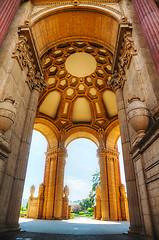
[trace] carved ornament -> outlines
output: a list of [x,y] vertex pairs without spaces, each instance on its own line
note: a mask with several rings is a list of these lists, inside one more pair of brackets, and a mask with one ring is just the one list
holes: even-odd
[[34,49],[32,45],[31,47],[31,40],[29,35],[29,31],[20,31],[18,32],[19,36],[19,41],[20,42],[16,43],[15,50],[12,54],[12,57],[16,59],[22,71],[25,71],[27,76],[26,81],[30,89],[31,90],[35,89],[39,91],[39,92],[44,90],[45,89],[47,85],[45,81],[44,80],[43,73],[38,65],[38,61],[35,53],[33,49]]
[[114,91],[115,91],[119,88],[123,88],[124,84],[126,80],[126,71],[129,69],[131,61],[133,56],[137,54],[136,50],[134,48],[134,42],[132,39],[131,31],[129,30],[124,33],[122,39],[118,45],[118,51],[114,58],[115,65],[114,63],[112,78],[107,81],[107,85]]

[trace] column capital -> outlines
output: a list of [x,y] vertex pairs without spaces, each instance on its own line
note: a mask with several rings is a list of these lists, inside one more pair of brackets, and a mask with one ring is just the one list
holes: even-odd
[[58,155],[58,157],[62,157],[66,158],[67,156],[67,152],[66,148],[62,147],[58,148],[60,147],[57,147],[49,149],[46,153],[45,153],[48,158],[55,158],[56,156],[56,159]]
[[117,159],[117,158],[119,154],[120,153],[116,151],[116,150],[108,148],[104,148],[100,147],[99,149],[98,147],[97,153],[97,157],[100,157],[98,158],[108,156],[109,157],[113,157],[111,158]]

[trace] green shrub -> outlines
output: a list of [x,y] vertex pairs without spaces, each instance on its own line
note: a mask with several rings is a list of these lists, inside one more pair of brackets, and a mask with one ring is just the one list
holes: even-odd
[[84,215],[85,213],[81,211],[80,213],[79,211],[79,215]]
[[87,212],[94,212],[94,208],[87,208]]

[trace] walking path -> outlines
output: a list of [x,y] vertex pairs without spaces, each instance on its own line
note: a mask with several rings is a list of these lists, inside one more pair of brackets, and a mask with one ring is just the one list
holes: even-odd
[[19,221],[22,232],[12,232],[0,234],[0,239],[3,240],[142,240],[145,239],[137,235],[127,234],[122,234],[128,231],[129,226],[129,222],[114,222],[108,221],[104,222],[86,218],[80,218],[69,220],[54,221],[44,220],[39,220],[20,218]]
[[75,235],[79,234],[83,235],[87,235],[91,234],[92,235],[96,235],[101,234],[99,235],[110,234],[121,234],[128,231],[130,223],[128,222],[121,222],[101,221],[88,218],[78,218],[67,220],[46,220],[37,220],[24,218],[20,218],[19,220],[20,226],[22,231],[33,232],[44,233],[65,234],[75,234]]

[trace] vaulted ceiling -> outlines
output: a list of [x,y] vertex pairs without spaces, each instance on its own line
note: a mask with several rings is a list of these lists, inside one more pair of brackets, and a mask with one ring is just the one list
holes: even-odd
[[42,56],[42,61],[44,72],[46,82],[47,81],[48,85],[47,89],[41,94],[39,101],[37,113],[37,117],[42,117],[53,122],[58,129],[68,129],[80,125],[91,126],[96,129],[102,128],[104,129],[112,122],[117,119],[117,111],[115,95],[108,87],[106,83],[111,77],[111,73],[112,53],[104,46],[94,42],[88,41],[64,41],[66,42],[59,43],[55,45]]

